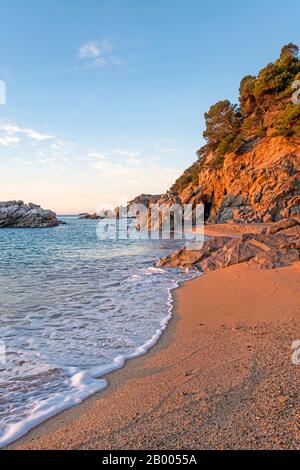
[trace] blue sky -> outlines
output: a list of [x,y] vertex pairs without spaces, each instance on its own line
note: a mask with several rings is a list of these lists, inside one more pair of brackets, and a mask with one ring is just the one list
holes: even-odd
[[129,198],[143,192],[164,192],[185,168],[195,160],[195,152],[202,145],[203,113],[217,100],[227,98],[236,102],[240,79],[247,74],[254,74],[267,63],[276,59],[282,46],[290,41],[300,44],[299,21],[300,5],[297,0],[208,1],[198,0],[25,0],[11,0],[1,5],[0,52],[0,80],[5,81],[7,89],[7,104],[0,106],[0,200],[17,199],[39,203],[60,213],[91,211],[104,203],[117,204],[120,197]]

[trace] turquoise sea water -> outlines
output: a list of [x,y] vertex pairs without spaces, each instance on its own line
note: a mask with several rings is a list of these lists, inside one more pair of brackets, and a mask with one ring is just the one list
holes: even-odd
[[132,241],[128,240],[100,241],[96,234],[97,221],[66,217],[67,225],[46,229],[0,229],[0,335],[1,345],[6,351],[5,361],[0,360],[0,446],[14,440],[45,419],[73,405],[106,386],[105,380],[99,379],[105,372],[121,367],[126,359],[145,353],[158,339],[170,318],[171,301],[169,292],[180,282],[190,278],[192,274],[154,268],[155,261],[180,246],[179,241]]

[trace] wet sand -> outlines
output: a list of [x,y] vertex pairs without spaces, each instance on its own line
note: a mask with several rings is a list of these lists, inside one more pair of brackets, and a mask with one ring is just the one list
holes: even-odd
[[290,267],[269,271],[259,270],[244,264],[209,273],[184,285],[175,292],[174,318],[158,344],[145,356],[129,361],[123,369],[107,375],[109,387],[80,405],[64,412],[41,425],[9,448],[16,449],[300,449],[300,367],[291,363],[291,343],[300,337],[300,262]]

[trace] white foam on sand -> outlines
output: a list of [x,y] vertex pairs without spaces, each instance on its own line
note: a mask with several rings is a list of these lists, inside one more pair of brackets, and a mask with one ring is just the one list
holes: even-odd
[[[24,419],[18,422],[9,424],[0,437],[0,447],[4,447],[24,436],[31,430],[43,422],[65,410],[81,403],[89,397],[107,387],[107,380],[100,378],[111,372],[122,368],[127,360],[141,356],[148,352],[158,341],[172,317],[173,299],[172,294],[172,290],[178,288],[181,282],[174,280],[174,285],[168,289],[168,299],[167,303],[168,313],[165,318],[161,320],[160,325],[151,338],[142,345],[136,348],[135,351],[127,355],[121,355],[116,357],[111,364],[86,370],[77,370],[74,374],[74,368],[69,368],[71,392],[64,392],[53,394],[47,399],[32,407],[30,415]],[[163,274],[164,270],[152,267],[147,269],[146,275],[152,275]],[[197,273],[189,279],[198,276]]]

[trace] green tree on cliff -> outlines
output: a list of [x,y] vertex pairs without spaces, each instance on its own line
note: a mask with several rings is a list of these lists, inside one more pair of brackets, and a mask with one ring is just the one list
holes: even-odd
[[219,149],[223,154],[230,150],[231,145],[239,134],[241,123],[241,114],[237,105],[232,104],[227,100],[220,101],[211,107],[209,111],[205,115],[206,129],[203,134],[204,138],[207,140],[209,148],[215,150]]
[[247,117],[255,110],[255,106],[256,102],[254,94],[254,90],[256,79],[256,77],[251,75],[246,75],[242,80],[240,84],[240,88],[239,92],[240,92],[239,98],[241,113],[243,117]]
[[286,45],[281,49],[280,59],[282,59],[286,57],[292,57],[297,58],[299,53],[299,47],[296,45],[292,43],[290,43]]
[[277,131],[277,135],[283,135],[287,137],[300,137],[300,104],[294,104],[290,103],[280,115],[274,125],[274,127]]
[[282,48],[281,56],[275,63],[271,63],[261,70],[255,83],[254,90],[254,94],[257,104],[265,108],[269,107],[272,99],[280,100],[290,92],[291,86],[296,76],[300,71],[300,61],[297,57],[298,47],[291,44]]

